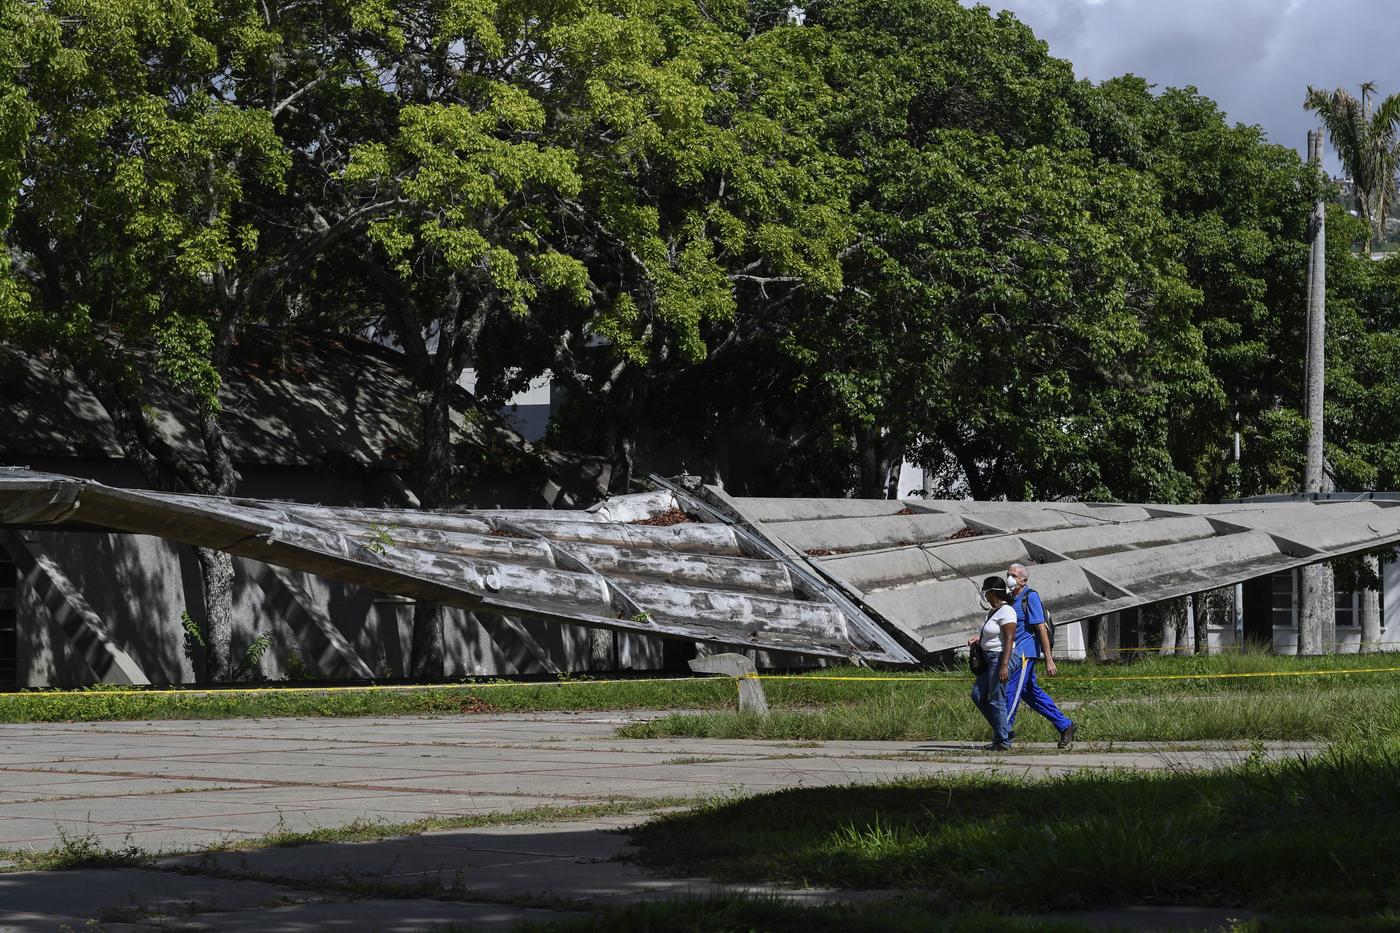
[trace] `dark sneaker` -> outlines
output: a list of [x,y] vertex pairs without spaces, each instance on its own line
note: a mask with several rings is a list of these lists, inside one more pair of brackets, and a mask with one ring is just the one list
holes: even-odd
[[1069,748],[1073,743],[1077,729],[1077,724],[1072,722],[1065,730],[1061,732],[1058,743],[1058,747],[1062,749]]
[[1012,747],[1010,744],[1004,743],[995,743],[994,743],[980,747],[980,750],[987,751],[1001,752],[1010,751]]

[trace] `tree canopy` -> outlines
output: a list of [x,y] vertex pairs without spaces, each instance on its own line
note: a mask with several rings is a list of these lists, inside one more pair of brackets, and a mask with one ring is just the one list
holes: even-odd
[[[218,389],[230,349],[249,326],[372,334],[401,352],[423,416],[412,486],[426,505],[456,502],[483,468],[454,446],[451,401],[465,365],[477,370],[476,393],[494,405],[546,372],[568,395],[546,443],[610,459],[617,489],[652,471],[693,470],[748,493],[909,494],[896,483],[905,460],[931,469],[933,495],[1186,501],[1296,488],[1299,467],[1307,214],[1318,183],[1293,150],[1235,123],[1193,88],[1159,89],[1134,76],[1087,83],[1012,16],[947,0],[818,0],[804,7],[733,0],[259,0],[0,0],[0,338],[50,356],[86,382],[108,411],[128,456],[163,488],[228,493],[239,483],[222,441]],[[1399,272],[1335,247],[1329,257],[1334,326],[1329,339],[1329,457],[1348,484],[1394,484],[1400,464],[1395,415]],[[1357,238],[1385,211],[1395,175],[1393,98],[1372,109],[1361,99],[1309,92],[1337,141],[1359,132],[1353,177],[1371,179]],[[156,392],[183,397],[203,456],[177,451],[145,403]],[[207,556],[208,624],[221,619],[220,565]],[[1238,467],[1231,456],[1235,430],[1245,438]]]

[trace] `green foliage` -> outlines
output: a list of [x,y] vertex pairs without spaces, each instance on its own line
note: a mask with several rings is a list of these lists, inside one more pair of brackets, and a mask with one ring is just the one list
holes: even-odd
[[205,647],[205,642],[202,628],[198,622],[192,618],[188,611],[182,611],[180,618],[180,623],[187,639],[192,643],[201,647]]
[[[940,0],[908,0],[895,4],[843,0],[811,6],[807,22],[829,33],[828,78],[847,102],[819,127],[827,144],[863,167],[854,199],[859,235],[845,262],[845,287],[835,298],[804,303],[779,344],[798,363],[794,387],[832,421],[828,437],[854,455],[881,446],[883,457],[858,464],[864,494],[881,494],[885,483],[867,475],[912,454],[947,478],[943,491],[984,497],[1179,500],[1238,494],[1226,462],[1232,415],[1241,409],[1251,433],[1282,394],[1276,355],[1290,348],[1309,184],[1295,153],[1265,143],[1256,129],[1229,126],[1213,103],[1189,90],[1155,94],[1137,78],[1094,86],[1076,82],[1067,64],[1050,58],[1029,30],[1010,18]],[[1250,477],[1280,473],[1274,463],[1249,461]]]
[[292,649],[287,654],[285,665],[285,671],[286,679],[294,683],[307,681],[316,679],[308,668],[299,651]]
[[[739,488],[771,493],[786,476],[805,492],[884,494],[903,457],[938,470],[937,494],[1078,499],[1198,500],[1294,488],[1299,467],[1303,281],[1308,206],[1320,183],[1291,150],[1235,124],[1193,88],[1158,90],[1131,76],[1090,85],[1013,17],[949,0],[823,0],[804,6],[648,0],[621,5],[595,0],[344,0],[323,4],[118,0],[0,3],[0,338],[57,354],[99,393],[128,449],[160,483],[212,491],[236,479],[218,457],[219,382],[240,329],[253,321],[359,332],[371,325],[396,336],[423,408],[417,483],[428,505],[446,505],[475,475],[449,417],[460,368],[472,362],[482,403],[497,404],[547,370],[570,395],[555,441],[611,457],[621,487],[664,449],[694,452],[703,473],[739,473]],[[1392,431],[1396,274],[1359,265],[1340,247],[1366,232],[1338,216],[1329,257],[1335,326],[1330,342],[1329,457],[1349,483],[1385,482],[1400,466]],[[191,401],[210,464],[182,464],[147,403],[172,392]],[[1230,455],[1237,417],[1245,451],[1238,467]]]
[[248,646],[243,658],[235,669],[231,679],[237,681],[247,677],[258,668],[262,657],[272,644],[272,637],[270,633],[262,633],[253,639]]
[[396,543],[392,535],[390,526],[384,525],[372,525],[371,530],[364,533],[363,538],[365,548],[375,554],[381,556],[385,555],[390,547],[394,547]]
[[[4,87],[23,102],[24,140],[0,157],[3,173],[26,179],[8,230],[17,265],[4,280],[9,299],[0,304],[0,336],[60,352],[116,384],[139,386],[155,371],[207,406],[216,406],[219,376],[210,356],[219,310],[208,283],[257,251],[257,236],[240,218],[240,203],[251,188],[279,188],[291,163],[267,112],[241,106],[223,97],[221,85],[238,80],[229,65],[252,54],[261,34],[242,28],[241,14],[198,1],[152,4],[129,0],[21,6],[26,29],[5,32],[0,60],[17,63]],[[137,350],[157,364],[139,363],[128,354]]]
[[1359,97],[1340,87],[1330,93],[1308,86],[1304,104],[1306,109],[1317,112],[1348,176],[1355,185],[1359,212],[1369,226],[1363,238],[1368,253],[1373,242],[1384,239],[1386,222],[1396,201],[1397,174],[1400,170],[1400,94],[1392,94],[1377,103],[1372,103],[1377,90],[1373,81],[1361,84]]

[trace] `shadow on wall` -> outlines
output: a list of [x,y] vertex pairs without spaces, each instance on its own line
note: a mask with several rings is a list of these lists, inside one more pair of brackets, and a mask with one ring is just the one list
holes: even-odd
[[[193,678],[193,667],[184,650],[184,632],[179,617],[185,606],[186,588],[177,547],[159,538],[133,535],[34,531],[21,533],[32,548],[48,555],[102,620],[103,627],[114,644],[130,655],[152,683],[183,683]],[[78,685],[97,682],[97,675],[69,643],[66,634],[34,593],[32,580],[20,586],[25,593],[19,619],[20,642],[19,683],[27,686]]]
[[[413,602],[306,574],[235,558],[232,664],[246,666],[246,680],[402,678],[411,637]],[[202,664],[199,647],[188,639],[180,618],[183,611],[203,622],[202,582],[192,548],[154,537],[92,532],[24,532],[35,548],[47,554],[95,612],[111,641],[129,656],[153,684],[193,683]],[[660,668],[664,654],[660,640],[642,636],[618,636],[607,660],[592,658],[589,629],[581,626],[447,609],[445,624],[448,676],[528,675],[570,671]],[[17,595],[17,683],[21,686],[80,686],[100,680],[35,593],[33,583],[21,580]],[[267,645],[255,659],[247,653],[261,635]]]

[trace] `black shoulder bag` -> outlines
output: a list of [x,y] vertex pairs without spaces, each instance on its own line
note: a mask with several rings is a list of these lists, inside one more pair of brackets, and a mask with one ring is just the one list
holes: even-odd
[[[986,670],[987,664],[987,656],[979,641],[970,646],[968,658],[969,671],[974,675],[980,675]],[[986,617],[990,619],[995,610]]]

